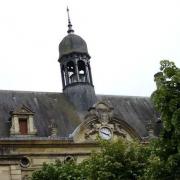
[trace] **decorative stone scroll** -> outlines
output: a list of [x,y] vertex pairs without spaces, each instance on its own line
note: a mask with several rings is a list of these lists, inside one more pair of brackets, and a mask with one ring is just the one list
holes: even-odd
[[99,136],[100,138],[109,140],[112,139],[116,139],[120,137],[125,138],[130,140],[136,136],[135,132],[125,121],[121,120],[114,116],[112,106],[104,102],[98,102],[91,108],[90,108],[88,113],[85,117],[85,121],[76,129],[72,136],[73,136],[74,140],[78,142],[90,141],[94,141]]
[[56,137],[58,132],[57,128],[57,124],[55,123],[54,119],[52,119],[50,125],[49,124],[50,133],[50,137]]

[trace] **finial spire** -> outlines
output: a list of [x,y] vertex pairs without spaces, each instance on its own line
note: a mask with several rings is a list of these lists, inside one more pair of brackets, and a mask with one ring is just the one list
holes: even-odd
[[74,30],[72,28],[71,19],[70,21],[69,9],[67,5],[67,9],[68,19],[68,29],[67,33],[69,34],[74,32]]

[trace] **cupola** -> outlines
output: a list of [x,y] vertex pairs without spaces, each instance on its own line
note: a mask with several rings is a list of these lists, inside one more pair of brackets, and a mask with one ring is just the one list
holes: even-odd
[[84,111],[91,107],[96,101],[96,98],[93,84],[91,71],[90,60],[90,54],[89,56],[87,45],[84,39],[74,33],[71,22],[69,14],[69,10],[67,7],[68,19],[68,29],[67,34],[60,43],[59,46],[59,58],[58,60],[60,64],[61,72],[62,79],[63,91],[68,98],[69,96],[70,102],[71,100],[78,110]]

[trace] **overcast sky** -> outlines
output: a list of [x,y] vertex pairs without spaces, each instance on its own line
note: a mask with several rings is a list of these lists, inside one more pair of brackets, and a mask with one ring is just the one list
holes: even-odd
[[155,87],[153,76],[159,69],[159,61],[163,59],[168,59],[175,62],[178,67],[180,67],[180,0],[68,0],[0,0],[0,89],[13,90],[44,91],[62,92],[60,70],[58,61],[58,46],[60,42],[67,33],[67,21],[66,6],[69,5],[71,19],[75,33],[81,36],[87,42],[89,53],[91,56],[91,65],[96,94],[103,94],[125,95],[142,96],[150,96]]

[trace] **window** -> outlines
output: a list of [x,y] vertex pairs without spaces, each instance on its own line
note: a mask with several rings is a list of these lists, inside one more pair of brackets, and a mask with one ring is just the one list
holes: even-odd
[[28,134],[28,130],[27,119],[23,118],[24,119],[19,119],[19,131],[21,135],[27,135]]
[[24,168],[27,168],[30,164],[30,159],[27,157],[22,157],[20,160],[20,166]]
[[77,82],[77,78],[75,70],[75,65],[73,61],[69,61],[67,64],[67,68],[68,72],[69,83],[72,83]]
[[11,122],[10,135],[13,136],[17,136],[15,137],[22,136],[35,136],[37,132],[37,131],[34,124],[34,112],[33,112],[28,108],[25,106],[23,105],[19,107],[18,108],[11,112]]
[[78,60],[78,64],[79,76],[80,82],[85,82],[86,80],[86,74],[85,76],[86,72],[85,65],[84,61],[80,60],[79,62]]
[[64,163],[76,161],[75,160],[73,156],[68,156],[66,157],[65,158]]

